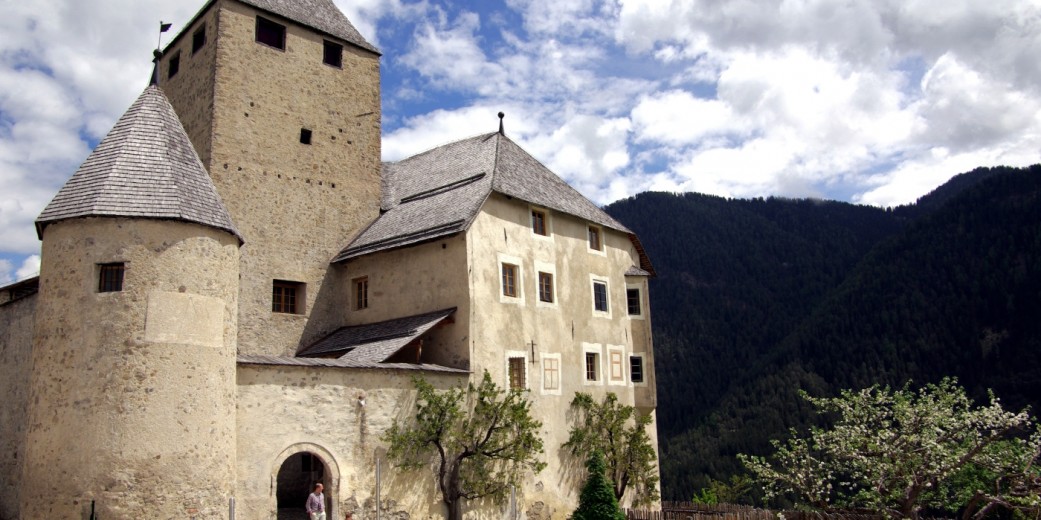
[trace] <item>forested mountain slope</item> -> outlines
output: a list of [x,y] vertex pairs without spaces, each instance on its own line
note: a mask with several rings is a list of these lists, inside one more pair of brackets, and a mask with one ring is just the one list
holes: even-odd
[[801,388],[817,395],[878,383],[901,385],[908,380],[924,383],[954,374],[977,395],[991,387],[1011,406],[1041,400],[1041,235],[1041,169],[984,168],[957,177],[914,206],[885,210],[834,202],[777,199],[733,200],[694,194],[645,193],[610,205],[606,210],[639,234],[658,272],[651,291],[655,335],[663,493],[665,499],[687,499],[710,478],[723,479],[741,470],[733,454],[768,451],[768,439],[785,436],[787,429],[815,419],[796,393]]

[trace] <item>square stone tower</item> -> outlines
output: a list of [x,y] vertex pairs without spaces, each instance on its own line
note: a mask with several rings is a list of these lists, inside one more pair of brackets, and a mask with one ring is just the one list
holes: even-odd
[[165,91],[242,236],[238,350],[244,354],[292,355],[300,345],[339,326],[337,298],[328,283],[330,258],[379,212],[381,122],[379,52],[361,36],[331,0],[215,0],[207,3],[166,48],[156,64],[159,86]]

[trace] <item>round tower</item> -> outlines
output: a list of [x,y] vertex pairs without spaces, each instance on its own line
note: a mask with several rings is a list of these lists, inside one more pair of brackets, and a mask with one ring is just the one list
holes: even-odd
[[235,372],[240,238],[171,107],[159,90],[149,86],[42,213],[36,224],[43,243],[31,376],[29,422],[20,499],[20,518],[88,518],[92,510],[101,518],[225,518],[235,485]]

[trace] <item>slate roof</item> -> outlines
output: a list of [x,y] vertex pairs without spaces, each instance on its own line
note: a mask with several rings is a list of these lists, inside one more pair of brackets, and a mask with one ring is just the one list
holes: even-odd
[[[451,143],[397,162],[383,164],[381,215],[332,260],[337,262],[371,253],[419,243],[451,235],[467,229],[476,217],[488,196],[495,192],[583,219],[625,233],[638,245],[638,241],[632,232],[578,192],[502,133],[494,132]],[[653,271],[645,255],[641,255],[642,268]]]
[[[237,0],[242,3],[267,12],[275,14],[299,24],[343,40],[364,49],[380,54],[379,50],[365,39],[340,9],[336,7],[332,0]],[[187,31],[192,29],[197,19],[209,10],[216,0],[209,0],[170,42],[164,50],[176,44]]]
[[453,368],[432,364],[386,363],[363,362],[354,360],[319,358],[307,358],[283,356],[257,355],[249,355],[243,354],[237,356],[237,364],[287,366],[320,367],[380,369],[384,370],[391,369],[424,371],[461,374],[469,374],[469,370]]
[[336,37],[363,48],[379,54],[379,50],[367,41],[353,25],[341,10],[335,6],[332,0],[239,0],[246,4],[281,16],[298,23]]
[[298,353],[298,357],[327,356],[331,354],[343,353],[338,359],[364,363],[380,363],[392,356],[409,343],[420,336],[455,312],[456,307],[369,324],[343,327],[307,347]]
[[48,224],[62,220],[83,217],[120,217],[168,219],[197,223],[226,231],[242,239],[167,98],[157,86],[149,85],[55,196],[36,220],[37,235],[42,239],[43,230]]

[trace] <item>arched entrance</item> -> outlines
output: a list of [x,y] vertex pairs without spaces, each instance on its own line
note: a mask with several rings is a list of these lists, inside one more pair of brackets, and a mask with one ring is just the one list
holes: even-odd
[[328,519],[335,518],[334,504],[337,491],[339,476],[337,469],[326,451],[314,445],[297,445],[286,450],[278,457],[281,462],[274,473],[275,493],[278,520],[306,520],[305,504],[308,496],[312,491],[316,482],[323,483]]

